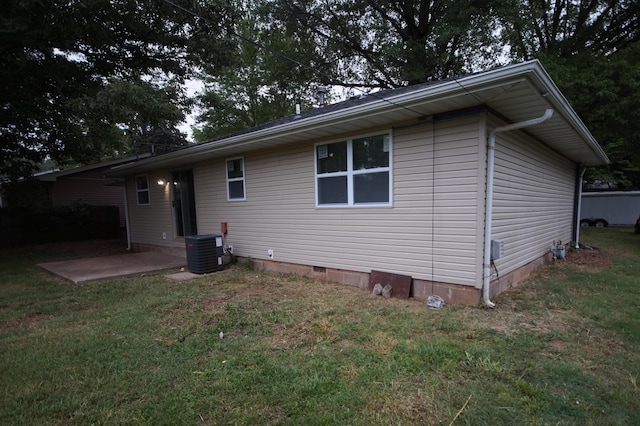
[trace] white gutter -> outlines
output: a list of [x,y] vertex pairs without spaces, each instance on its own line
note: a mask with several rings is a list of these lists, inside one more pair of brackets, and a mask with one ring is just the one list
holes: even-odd
[[511,124],[496,128],[490,132],[488,139],[486,190],[485,217],[483,277],[483,301],[486,306],[494,309],[495,305],[490,299],[491,261],[491,246],[493,193],[495,160],[495,137],[497,133],[510,131],[519,129],[542,123],[550,119],[553,114],[553,109],[547,109],[542,117]]
[[579,179],[577,199],[577,206],[575,214],[576,215],[575,226],[576,226],[575,233],[575,249],[579,249],[580,230],[581,224],[580,225],[581,215],[581,201],[582,195],[583,177],[586,171],[586,167],[582,167]]

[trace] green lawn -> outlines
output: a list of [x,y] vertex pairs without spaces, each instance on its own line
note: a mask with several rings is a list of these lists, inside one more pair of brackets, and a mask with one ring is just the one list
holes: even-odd
[[503,425],[526,424],[640,424],[640,237],[628,228],[582,229],[582,241],[601,248],[601,254],[567,253],[572,260],[544,267],[526,284],[494,298],[496,309],[455,306],[433,311],[419,301],[376,298],[359,289],[293,277],[261,273],[240,267],[181,284],[158,275],[73,286],[40,271],[34,263],[78,256],[78,251],[31,247],[0,251],[0,425],[62,424],[410,424]]

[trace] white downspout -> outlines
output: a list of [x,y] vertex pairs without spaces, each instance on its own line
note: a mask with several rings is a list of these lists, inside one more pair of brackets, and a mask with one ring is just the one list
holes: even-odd
[[580,225],[581,209],[581,202],[583,177],[587,168],[582,167],[580,174],[580,181],[578,186],[577,203],[577,208],[575,213],[576,215],[576,219],[575,224],[576,222],[575,236],[576,234],[575,243],[575,249],[579,249],[580,234],[580,230],[581,224]]
[[125,217],[125,221],[127,241],[127,251],[130,251],[132,247],[131,246],[131,238],[130,227],[128,205],[127,186],[126,177],[124,180],[124,197]]
[[511,124],[496,128],[490,132],[488,139],[486,190],[485,215],[484,250],[483,275],[483,301],[486,306],[494,309],[495,305],[490,299],[491,261],[491,245],[492,223],[492,216],[494,177],[495,155],[495,137],[497,133],[510,131],[542,123],[550,119],[553,114],[553,109],[547,109],[542,117]]

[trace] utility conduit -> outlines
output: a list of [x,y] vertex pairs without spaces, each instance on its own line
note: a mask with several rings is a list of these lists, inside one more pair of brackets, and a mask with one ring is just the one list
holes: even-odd
[[553,113],[553,109],[547,109],[542,117],[511,124],[493,129],[488,136],[487,153],[487,167],[486,190],[485,215],[484,250],[483,275],[483,301],[486,306],[493,309],[495,305],[490,299],[491,263],[491,244],[492,222],[493,193],[494,181],[495,155],[495,140],[496,134],[519,129],[543,123],[552,117]]

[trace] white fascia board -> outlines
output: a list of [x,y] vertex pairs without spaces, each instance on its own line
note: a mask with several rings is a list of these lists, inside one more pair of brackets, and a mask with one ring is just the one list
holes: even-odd
[[609,164],[609,159],[591,133],[538,60],[533,60],[524,63],[497,69],[483,73],[475,79],[471,76],[465,77],[457,80],[469,89],[482,84],[510,77],[514,77],[520,75],[526,75],[531,83],[537,87],[540,91],[539,95],[547,98],[556,112],[563,117],[563,118],[586,143],[603,164]]
[[603,164],[609,164],[609,160],[607,156],[591,133],[553,81],[544,68],[536,61],[538,65],[533,70],[540,83],[542,84],[547,93],[546,97],[553,101],[553,106],[556,111],[563,116],[564,120],[580,135],[597,157],[601,160]]
[[640,191],[601,191],[597,192],[583,192],[582,195],[584,197],[603,197],[626,196],[640,196]]

